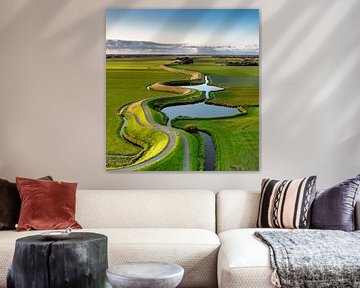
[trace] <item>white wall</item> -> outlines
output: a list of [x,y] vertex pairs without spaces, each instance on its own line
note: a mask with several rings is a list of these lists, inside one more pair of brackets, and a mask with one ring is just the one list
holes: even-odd
[[[139,188],[208,188],[214,190],[230,188],[258,188],[262,177],[289,178],[317,174],[319,186],[324,187],[344,178],[354,176],[360,171],[360,0],[292,0],[251,0],[246,1],[218,0],[196,1],[130,0],[126,1],[94,0],[36,0],[28,1],[18,0],[0,2],[0,178],[12,179],[16,176],[38,177],[47,174],[53,175],[56,179],[79,182],[80,188],[86,189]],[[203,173],[136,172],[131,173],[105,172],[105,9],[110,7],[143,8],[261,8],[261,163],[259,172]]]

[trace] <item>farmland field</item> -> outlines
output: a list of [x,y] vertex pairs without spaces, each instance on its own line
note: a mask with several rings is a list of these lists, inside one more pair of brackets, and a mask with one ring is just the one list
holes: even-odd
[[[224,64],[237,59],[212,56],[193,56],[193,63],[187,64],[177,63],[176,56],[128,56],[107,58],[106,67],[106,170],[171,171],[199,171],[206,170],[205,159],[210,156],[205,153],[205,145],[213,145],[215,149],[215,171],[255,171],[259,169],[259,66],[229,66]],[[224,90],[206,93],[195,87],[205,81],[210,81],[205,85],[210,89]],[[200,132],[204,132],[211,136],[212,143],[206,142]],[[199,115],[189,114],[192,107],[199,107]],[[168,107],[174,107],[174,115],[164,113]],[[232,107],[231,113],[221,114],[225,107]],[[211,114],[213,110],[218,114]]]

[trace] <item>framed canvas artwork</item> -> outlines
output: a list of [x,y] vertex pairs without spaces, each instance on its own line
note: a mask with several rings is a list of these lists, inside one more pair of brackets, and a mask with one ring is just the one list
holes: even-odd
[[259,10],[252,9],[108,9],[106,13],[106,169],[124,171],[259,171]]

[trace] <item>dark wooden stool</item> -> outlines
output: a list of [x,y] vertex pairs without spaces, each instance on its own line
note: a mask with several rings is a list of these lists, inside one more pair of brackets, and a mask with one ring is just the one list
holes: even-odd
[[12,266],[8,273],[7,284],[7,288],[95,288],[106,287],[106,270],[108,266],[107,251],[107,236],[95,233],[80,232],[80,233],[73,232],[66,239],[58,240],[48,240],[39,235],[20,238],[16,241],[15,251]]

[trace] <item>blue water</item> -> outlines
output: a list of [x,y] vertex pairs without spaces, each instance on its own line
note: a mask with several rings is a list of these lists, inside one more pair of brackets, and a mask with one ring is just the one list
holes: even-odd
[[205,143],[205,156],[204,171],[215,171],[215,158],[216,154],[213,142],[211,136],[206,133],[202,132],[198,132],[204,137]]
[[[210,105],[203,102],[199,102],[201,103],[180,105],[174,106],[170,106],[161,110],[169,117],[168,125],[171,125],[171,120],[179,116],[186,116],[194,118],[194,117],[207,118],[235,115],[239,113],[238,109],[215,105]],[[205,76],[205,83],[200,85],[181,86],[181,87],[195,89],[195,90],[204,91],[206,94],[206,99],[210,98],[209,92],[218,91],[224,90],[224,88],[208,85],[209,80],[207,76]]]
[[170,106],[161,110],[169,117],[169,125],[171,122],[171,120],[179,116],[197,117],[204,118],[208,118],[234,115],[239,113],[239,110],[235,108],[230,108],[221,106],[211,105],[206,104],[203,102],[199,103],[193,104],[174,106]]
[[[179,116],[186,116],[194,118],[196,117],[203,118],[209,118],[225,116],[229,116],[239,114],[239,110],[235,108],[232,108],[221,106],[205,104],[205,102],[201,102],[199,103],[174,106],[170,106],[161,110],[169,117],[168,125],[171,126],[171,120]],[[204,137],[205,143],[205,156],[204,171],[215,171],[215,161],[216,153],[213,142],[211,136],[203,132],[199,133]],[[180,86],[185,88],[189,88],[205,92],[206,99],[210,99],[210,92],[212,92],[224,90],[225,89],[217,86],[208,85],[209,81],[208,77],[205,75],[205,83],[200,85]]]
[[224,88],[212,85],[209,85],[209,80],[208,76],[205,76],[205,83],[199,85],[195,85],[181,86],[179,87],[194,89],[196,90],[205,92],[206,99],[210,99],[210,92],[220,91],[224,90]]

